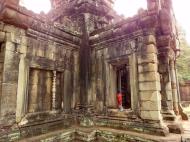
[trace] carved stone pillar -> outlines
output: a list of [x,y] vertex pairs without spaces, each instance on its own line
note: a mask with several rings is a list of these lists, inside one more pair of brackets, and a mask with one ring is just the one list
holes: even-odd
[[175,64],[174,60],[171,60],[170,63],[170,68],[171,76],[172,90],[173,103],[174,111],[176,114],[177,116],[179,113],[178,105],[179,101],[178,98],[177,85],[177,81],[175,71]]
[[73,97],[72,108],[75,108],[77,106],[77,102],[78,104],[80,100],[79,95],[80,90],[79,81],[79,56],[77,51],[75,54],[74,52],[74,69],[73,73],[74,71],[73,76],[73,82],[74,80],[73,85]]
[[104,92],[103,77],[103,65],[104,67],[103,55],[102,51],[97,51],[96,56],[97,56],[96,71],[97,72],[96,79],[96,100],[97,102],[96,107],[97,111],[101,112],[103,111],[104,99]]
[[71,111],[71,102],[73,95],[72,97],[73,93],[72,79],[72,75],[70,70],[66,69],[64,72],[64,101],[63,99],[64,103],[64,107],[63,107],[65,112],[68,113],[72,112]]
[[155,37],[152,35],[151,35],[145,38],[146,45],[145,43],[145,45],[141,47],[141,54],[138,55],[138,72],[139,72],[138,76],[140,96],[141,112],[141,116],[143,119],[156,120],[162,120],[161,113],[160,115],[161,105],[161,100],[160,89],[161,91],[160,84],[160,79],[157,66],[158,66],[157,51],[155,44]]
[[53,71],[53,77],[52,90],[52,110],[54,111],[58,110],[57,109],[56,100],[57,102],[56,97],[56,78],[57,72],[55,71]]
[[[11,42],[8,38],[5,44],[5,48],[4,61],[3,70],[2,74],[3,74],[2,82],[2,86],[1,103],[1,113],[2,119],[4,116],[6,120],[9,115],[11,119],[15,119],[16,109],[15,110],[17,103],[17,92],[14,90],[17,90],[18,84],[18,77],[17,77],[19,70],[19,61],[20,63],[19,55],[15,53],[16,48],[15,43]],[[11,77],[9,76],[13,74],[15,74],[14,78],[12,75]]]
[[166,53],[162,53],[162,54],[166,54],[167,55],[160,56],[159,69],[160,75],[161,73],[161,87],[162,103],[162,110],[165,112],[174,114],[173,113],[173,104],[172,91],[171,80],[170,71],[169,62],[169,58],[167,54],[167,52]]
[[21,121],[22,117],[26,114],[27,110],[28,102],[28,82],[29,68],[27,62],[25,58],[25,55],[21,55],[20,58],[19,69],[18,82],[17,95],[17,99],[16,116],[16,121],[19,122]]
[[154,35],[151,35],[144,37],[144,45],[138,50],[140,50],[138,56],[138,70],[139,74],[138,75],[139,87],[140,107],[140,115],[143,120],[148,120],[147,122],[147,126],[152,127],[153,130],[155,126],[151,126],[153,125],[148,123],[152,121],[153,121],[159,125],[159,129],[155,127],[155,130],[162,134],[168,134],[168,129],[165,124],[162,123],[163,119],[161,113],[161,96],[160,92],[161,88],[160,83],[160,77],[158,71],[158,60],[157,55],[156,40]]
[[137,56],[135,52],[136,48],[139,45],[136,45],[135,41],[132,41],[130,46],[132,50],[132,54],[129,56],[129,60],[130,72],[129,71],[130,75],[130,79],[131,93],[131,107],[134,112],[137,113],[138,111],[137,109],[139,108],[138,95],[138,76],[137,71],[138,73],[137,66]]

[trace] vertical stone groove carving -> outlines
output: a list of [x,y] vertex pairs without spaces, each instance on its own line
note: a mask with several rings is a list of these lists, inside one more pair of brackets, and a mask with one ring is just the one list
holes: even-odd
[[56,78],[57,72],[55,71],[53,71],[53,78],[52,91],[52,109],[54,112],[57,108],[56,107]]

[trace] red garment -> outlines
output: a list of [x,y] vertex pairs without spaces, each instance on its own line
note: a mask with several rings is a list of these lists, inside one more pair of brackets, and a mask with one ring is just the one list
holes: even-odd
[[119,106],[122,105],[122,94],[120,93],[118,94],[117,95],[117,101]]

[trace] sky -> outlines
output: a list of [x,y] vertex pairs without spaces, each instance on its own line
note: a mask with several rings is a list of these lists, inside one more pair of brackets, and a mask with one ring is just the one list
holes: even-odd
[[[190,8],[190,0],[172,0],[173,2],[173,7],[175,15],[175,16],[177,20],[180,25],[184,29],[186,36],[187,41],[190,45],[190,19],[187,19],[190,17],[189,13],[190,14],[189,10]],[[114,8],[118,13],[119,14],[121,14],[127,17],[128,17],[132,16],[136,14],[139,8],[144,8],[145,10],[147,6],[146,2],[147,4],[146,0],[116,0]]]
[[42,11],[46,13],[51,9],[51,5],[50,0],[20,0],[20,5],[24,6],[28,9],[34,11],[36,13],[40,13]]
[[[186,34],[186,38],[188,42],[189,44],[190,42],[190,19],[188,19],[190,16],[189,17],[190,12],[188,12],[189,10],[190,4],[190,0],[173,0],[173,5],[176,18],[178,22],[182,27],[184,30]],[[115,2],[114,9],[120,14],[124,15],[125,17],[129,17],[135,15],[140,7],[141,8],[147,9],[145,8],[147,7],[146,0],[116,0]],[[22,5],[33,11],[37,13],[39,13],[43,10],[46,14],[51,8],[50,0],[21,0],[21,5]]]

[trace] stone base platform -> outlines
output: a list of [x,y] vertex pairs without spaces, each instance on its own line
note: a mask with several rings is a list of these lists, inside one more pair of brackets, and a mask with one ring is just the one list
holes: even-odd
[[185,142],[189,142],[190,134],[178,135],[180,134],[170,134],[166,137],[162,136],[156,136],[134,132],[119,130],[107,128],[98,127],[92,128],[87,128],[77,127],[77,126],[64,130],[59,130],[49,133],[34,137],[28,138],[26,138],[22,140],[19,141],[22,142],[41,142],[39,141],[48,142],[182,142],[182,140]]
[[[127,115],[131,118],[121,117],[120,118],[113,116],[95,116],[91,118],[89,117],[81,119],[85,124],[92,121],[92,125],[82,125],[76,122],[75,117],[71,117],[68,115],[63,115],[62,117],[55,119],[51,119],[47,121],[40,121],[34,123],[30,123],[22,126],[16,125],[9,128],[0,129],[1,130],[0,135],[0,142],[18,141],[19,140],[22,142],[36,142],[40,141],[47,142],[182,142],[189,142],[190,134],[190,121],[182,122],[185,134],[172,134],[170,133],[164,136],[160,135],[163,130],[159,122],[152,121],[146,122],[136,117],[132,114],[133,115]],[[80,120],[79,116],[78,121]]]

